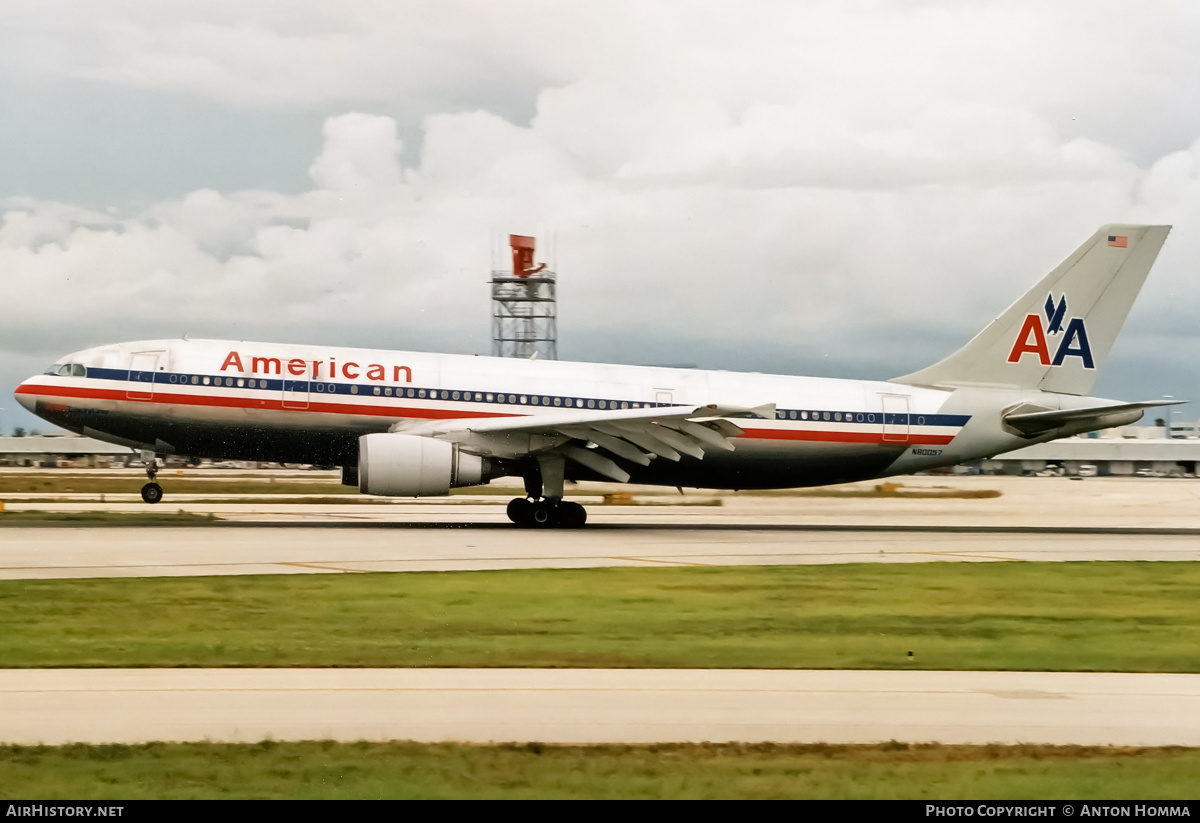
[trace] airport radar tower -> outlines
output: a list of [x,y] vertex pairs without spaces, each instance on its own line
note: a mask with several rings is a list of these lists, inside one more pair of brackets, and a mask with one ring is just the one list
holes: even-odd
[[493,355],[503,357],[557,360],[556,341],[556,274],[543,263],[534,265],[536,242],[533,236],[509,235],[512,260],[512,270],[494,268],[492,275],[492,309]]

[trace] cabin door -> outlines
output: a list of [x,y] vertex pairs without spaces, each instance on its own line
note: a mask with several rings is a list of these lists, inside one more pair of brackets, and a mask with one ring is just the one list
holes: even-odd
[[134,352],[131,358],[130,369],[128,375],[127,398],[133,400],[149,400],[153,398],[155,377],[165,357],[165,351],[151,351],[149,352]]
[[886,443],[906,443],[909,439],[909,397],[902,395],[881,394],[883,415],[882,440]]
[[283,379],[282,405],[283,409],[295,409],[300,410],[307,409],[309,405],[309,381],[303,380]]

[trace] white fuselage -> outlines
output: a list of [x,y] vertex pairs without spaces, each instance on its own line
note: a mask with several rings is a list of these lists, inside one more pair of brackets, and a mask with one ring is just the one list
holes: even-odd
[[[432,420],[476,419],[653,407],[713,405],[748,408],[774,405],[774,418],[739,418],[734,422],[744,430],[733,451],[630,467],[632,481],[711,488],[779,488],[852,481],[947,465],[1019,447],[1029,442],[999,428],[1000,407],[1041,392],[942,391],[892,383],[728,372],[229,341],[157,340],[96,347],[69,355],[47,373],[29,379],[18,388],[17,397],[29,410],[72,431],[162,454],[354,466],[360,435],[412,428]],[[591,476],[576,466],[574,477]]]

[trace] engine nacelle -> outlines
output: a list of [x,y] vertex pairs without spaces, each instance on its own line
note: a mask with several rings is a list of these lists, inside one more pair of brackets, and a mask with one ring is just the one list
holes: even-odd
[[376,495],[410,497],[446,495],[451,487],[478,485],[489,479],[484,459],[476,455],[461,452],[457,444],[432,438],[398,433],[378,433],[359,437],[358,485],[362,493]]

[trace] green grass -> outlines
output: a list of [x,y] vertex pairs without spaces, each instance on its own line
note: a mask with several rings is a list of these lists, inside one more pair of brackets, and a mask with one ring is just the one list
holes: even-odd
[[0,798],[54,800],[234,798],[293,799],[404,798],[635,798],[698,799],[706,798],[1015,799],[1194,799],[1200,749],[1118,749],[1036,746],[909,746],[894,743],[876,746],[703,744],[687,745],[563,747],[538,745],[483,746],[401,743],[266,742],[258,744],[169,744],[0,748]]
[[909,489],[889,488],[884,484],[870,489],[821,488],[810,490],[793,491],[792,495],[798,497],[823,498],[863,498],[868,499],[889,498],[912,499],[993,499],[1002,496],[999,490],[977,489]]
[[1083,563],[951,563],[639,569],[531,570],[475,572],[0,581],[0,667],[242,666],[667,667],[1200,672],[1200,563],[1087,562]]

